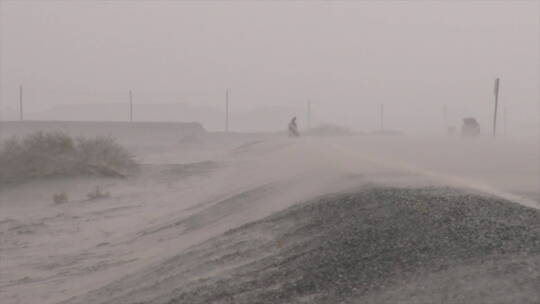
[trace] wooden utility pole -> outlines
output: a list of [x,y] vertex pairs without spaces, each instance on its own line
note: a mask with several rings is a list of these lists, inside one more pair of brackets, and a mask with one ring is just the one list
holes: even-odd
[[23,87],[21,84],[19,87],[19,99],[20,117],[20,121],[23,121],[24,118],[23,113]]
[[384,104],[381,104],[380,107],[380,129],[383,130],[384,130]]
[[497,114],[498,105],[499,87],[500,79],[498,78],[496,78],[494,86],[495,103],[494,108],[493,127],[493,135],[495,138],[496,134]]
[[508,107],[504,106],[503,119],[504,131],[504,135],[507,136],[507,108]]
[[129,92],[130,109],[130,122],[133,122],[133,95],[131,89]]
[[308,126],[308,130],[311,129],[311,102],[312,101],[308,100],[307,105],[307,114],[308,122],[307,120]]
[[444,126],[445,130],[443,131],[446,131],[448,127],[447,114],[447,106],[445,105],[443,106],[443,110]]
[[229,132],[229,89],[226,89],[226,100],[225,123],[225,132]]

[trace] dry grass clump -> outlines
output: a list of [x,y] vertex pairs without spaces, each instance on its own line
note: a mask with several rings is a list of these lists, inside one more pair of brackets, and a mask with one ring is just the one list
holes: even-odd
[[110,197],[110,193],[101,191],[101,190],[99,186],[96,186],[91,192],[87,193],[87,196],[88,200],[95,200],[108,198]]
[[344,136],[351,135],[352,133],[350,129],[346,127],[332,124],[324,124],[319,126],[318,126],[306,131],[304,135],[315,136],[329,137],[336,136]]
[[68,201],[68,197],[66,193],[64,192],[60,192],[62,193],[57,193],[53,194],[53,201],[57,204],[62,204],[67,202]]
[[71,176],[86,175],[120,177],[124,177],[135,169],[137,165],[132,156],[127,150],[116,142],[114,138],[108,137],[82,138],[73,138],[62,132],[37,132],[22,138],[12,138],[4,142],[0,149],[0,183],[24,181],[35,178],[57,176]]

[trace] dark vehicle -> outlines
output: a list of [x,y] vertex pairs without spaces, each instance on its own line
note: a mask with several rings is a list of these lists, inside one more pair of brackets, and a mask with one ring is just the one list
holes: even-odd
[[477,119],[470,117],[468,117],[463,119],[463,123],[461,131],[461,136],[464,137],[475,137],[479,136],[480,132],[480,126],[476,120]]

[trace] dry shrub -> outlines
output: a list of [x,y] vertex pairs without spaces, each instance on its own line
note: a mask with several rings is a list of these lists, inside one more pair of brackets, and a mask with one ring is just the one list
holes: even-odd
[[53,194],[53,200],[56,204],[60,204],[65,203],[68,201],[68,197],[66,193],[64,192],[61,193]]
[[330,124],[325,124],[318,126],[311,129],[305,132],[306,134],[304,135],[315,136],[329,136],[327,137],[336,136],[344,136],[351,135],[351,131],[349,128],[342,126]]
[[102,192],[99,186],[96,186],[92,192],[87,193],[87,196],[88,200],[94,200],[108,198],[110,197],[110,193],[108,192]]
[[65,133],[59,132],[46,133],[38,132],[29,135],[22,139],[14,138],[5,141],[0,150],[0,182],[18,182],[40,177],[90,175],[118,177],[124,177],[135,169],[137,165],[132,156],[127,150],[110,137],[80,138],[74,139]]

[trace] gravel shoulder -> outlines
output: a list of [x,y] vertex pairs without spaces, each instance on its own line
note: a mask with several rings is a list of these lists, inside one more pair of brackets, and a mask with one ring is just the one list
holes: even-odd
[[73,303],[394,303],[398,300],[402,303],[539,303],[540,293],[537,288],[540,274],[540,211],[521,206],[504,200],[451,188],[406,188],[367,186],[347,193],[328,195],[296,205],[261,220],[244,225],[196,246],[158,265],[153,266],[68,302]]

